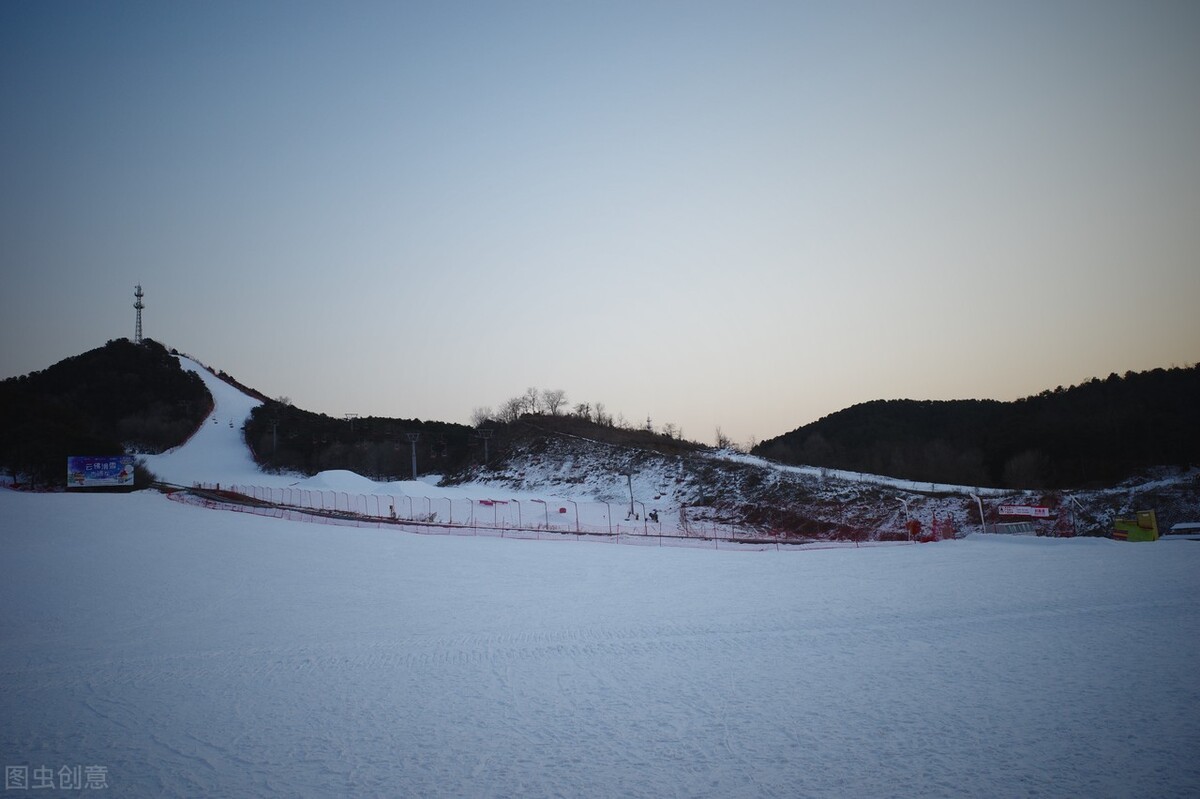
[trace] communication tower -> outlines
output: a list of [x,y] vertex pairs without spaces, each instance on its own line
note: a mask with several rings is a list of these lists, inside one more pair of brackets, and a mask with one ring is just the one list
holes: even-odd
[[144,293],[140,284],[136,285],[134,294],[135,298],[134,308],[136,309],[135,344],[141,344],[143,339],[142,330],[142,311],[145,306],[143,302]]

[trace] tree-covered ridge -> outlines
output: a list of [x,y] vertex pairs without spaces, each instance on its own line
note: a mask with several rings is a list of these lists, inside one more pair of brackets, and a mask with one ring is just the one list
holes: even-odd
[[453,423],[380,417],[337,418],[300,409],[285,402],[271,400],[253,410],[245,429],[246,440],[256,460],[263,468],[311,474],[330,469],[346,469],[378,479],[409,478],[412,474],[412,443],[407,436],[417,434],[416,449],[419,473],[445,473],[463,467],[476,445],[482,451],[482,445],[469,426]]
[[1092,379],[1078,386],[1057,389],[1009,403],[986,400],[931,401],[881,400],[855,405],[756,446],[754,453],[784,462],[876,473],[915,480],[991,486],[1060,488],[1116,482],[1147,466],[1200,464],[1200,365]]
[[67,456],[76,455],[159,452],[182,443],[198,428],[212,406],[212,399],[198,375],[183,370],[176,359],[160,344],[148,338],[138,345],[124,338],[110,341],[104,346],[64,360],[46,369],[0,381],[0,467],[44,485],[62,484]]
[[599,421],[579,409],[571,413],[556,413],[553,407],[502,413],[493,419],[488,413],[477,413],[476,426],[442,422],[380,417],[336,418],[295,408],[286,402],[272,400],[254,410],[246,426],[246,438],[257,461],[265,468],[310,474],[329,469],[347,469],[381,480],[412,477],[412,446],[407,434],[418,433],[416,448],[418,474],[462,475],[472,465],[500,469],[514,449],[543,447],[550,438],[585,439],[618,447],[675,453],[706,449],[701,445],[651,430],[618,425],[601,411]]

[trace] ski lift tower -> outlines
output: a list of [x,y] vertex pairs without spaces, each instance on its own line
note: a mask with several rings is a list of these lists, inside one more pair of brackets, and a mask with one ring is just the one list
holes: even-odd
[[417,481],[417,469],[416,446],[417,441],[420,439],[420,432],[407,432],[405,437],[410,441],[412,462],[412,477],[413,481]]
[[485,451],[484,464],[486,465],[489,461],[489,449],[488,444],[494,433],[494,429],[478,429],[475,434],[477,438],[482,439],[484,443]]
[[143,337],[142,329],[142,311],[145,306],[143,302],[144,293],[140,284],[136,284],[134,293],[135,299],[134,307],[136,311],[136,315],[135,336],[134,343],[141,345]]

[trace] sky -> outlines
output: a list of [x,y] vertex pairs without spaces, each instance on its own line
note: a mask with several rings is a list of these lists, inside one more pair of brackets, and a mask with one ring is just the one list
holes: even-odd
[[530,387],[564,389],[569,404],[599,402],[632,424],[675,425],[688,438],[712,443],[716,428],[740,444],[770,438],[854,404],[877,399],[1013,399],[1115,373],[1192,364],[1200,359],[1200,4],[1192,2],[524,2],[8,2],[0,3],[0,378],[29,372],[134,332],[133,285],[145,288],[144,334],[310,411],[469,422],[474,408],[496,407]]

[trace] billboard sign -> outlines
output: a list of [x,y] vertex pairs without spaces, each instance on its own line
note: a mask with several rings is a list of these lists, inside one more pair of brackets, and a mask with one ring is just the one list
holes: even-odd
[[1001,505],[999,508],[999,514],[1003,516],[1025,516],[1037,518],[1049,518],[1051,509],[1046,506]]
[[67,488],[114,487],[131,487],[133,483],[134,469],[134,456],[121,455],[119,456],[69,456],[67,460]]

